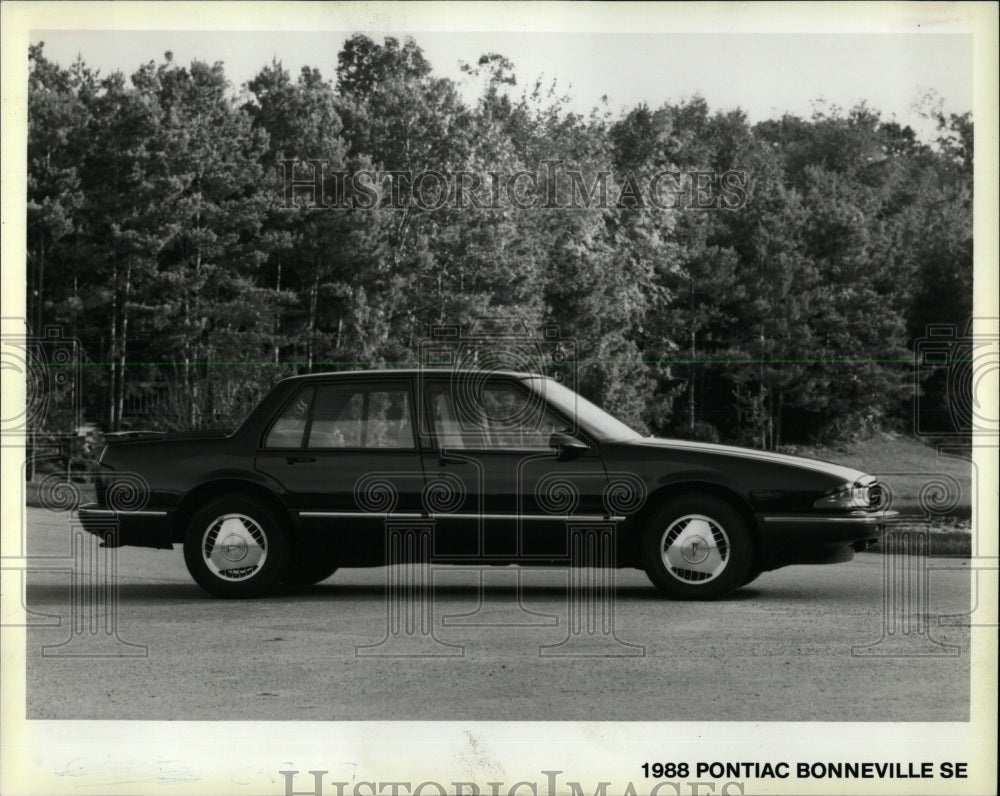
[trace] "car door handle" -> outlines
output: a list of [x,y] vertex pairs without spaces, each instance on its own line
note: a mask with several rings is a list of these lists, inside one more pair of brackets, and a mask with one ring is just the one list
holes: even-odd
[[286,464],[307,463],[311,463],[316,461],[315,457],[297,456],[290,456],[286,458]]
[[464,460],[459,458],[453,457],[446,454],[441,454],[439,457],[439,465],[456,464],[462,463]]

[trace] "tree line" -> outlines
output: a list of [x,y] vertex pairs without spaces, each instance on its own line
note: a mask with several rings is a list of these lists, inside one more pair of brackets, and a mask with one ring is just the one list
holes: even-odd
[[[221,63],[178,65],[169,53],[132,73],[101,76],[80,58],[67,69],[45,58],[43,43],[29,48],[27,310],[33,330],[56,324],[82,344],[84,413],[104,429],[231,427],[276,379],[293,373],[414,363],[433,323],[472,327],[486,317],[535,332],[549,324],[574,342],[580,391],[641,431],[774,447],[791,442],[842,440],[883,427],[939,422],[950,388],[940,375],[923,382],[915,403],[913,353],[929,324],[953,324],[961,335],[972,312],[972,120],[928,108],[938,127],[932,142],[863,104],[847,110],[820,105],[809,119],[791,115],[751,124],[742,110],[712,111],[702,97],[615,114],[603,106],[579,115],[555,85],[518,86],[513,63],[493,52],[462,68],[477,97],[469,102],[455,81],[437,76],[416,42],[354,36],[343,45],[332,81],[310,67],[294,78],[275,60],[234,93]],[[454,176],[479,194],[429,202],[435,191],[398,190],[399,182],[427,172]],[[670,187],[671,206],[656,201],[653,185]],[[342,175],[369,175],[363,187]]]

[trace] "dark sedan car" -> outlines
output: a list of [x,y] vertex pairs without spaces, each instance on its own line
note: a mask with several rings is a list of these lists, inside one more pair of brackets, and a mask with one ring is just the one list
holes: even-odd
[[[644,437],[554,379],[527,373],[422,369],[315,374],[281,380],[235,432],[128,432],[107,435],[96,501],[79,509],[83,525],[107,544],[167,548],[182,542],[189,573],[207,592],[224,597],[255,597],[281,584],[310,584],[325,579],[337,568],[391,564],[390,532],[412,523],[430,534],[425,557],[435,564],[611,566],[643,568],[658,588],[677,598],[709,599],[723,596],[767,571],[790,564],[844,562],[876,540],[887,513],[880,508],[881,488],[872,476],[835,464],[741,448]],[[611,541],[595,554],[581,557],[574,537],[589,528],[602,530]]]

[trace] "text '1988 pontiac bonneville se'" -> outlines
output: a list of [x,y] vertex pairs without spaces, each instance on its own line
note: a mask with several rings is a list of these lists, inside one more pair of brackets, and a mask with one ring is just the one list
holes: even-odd
[[[763,572],[791,564],[841,563],[877,540],[888,512],[881,509],[882,488],[873,476],[831,463],[735,447],[644,437],[554,379],[524,372],[414,369],[309,374],[279,381],[235,432],[121,432],[107,435],[96,486],[97,501],[78,510],[83,526],[110,546],[132,545],[168,549],[180,542],[190,574],[205,590],[220,597],[250,597],[268,593],[281,584],[311,585],[328,577],[339,567],[383,566],[391,561],[390,531],[412,525],[425,529],[430,540],[422,554],[434,564],[639,567],[665,594],[682,599],[716,599],[750,582]],[[603,529],[610,542],[595,554],[579,556],[573,533],[589,528]]]

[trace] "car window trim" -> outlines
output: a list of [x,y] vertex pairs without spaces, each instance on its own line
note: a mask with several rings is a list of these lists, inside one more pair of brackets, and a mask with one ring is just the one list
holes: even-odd
[[300,449],[304,450],[308,448],[308,443],[312,428],[315,404],[320,387],[318,384],[312,384],[313,389],[306,415],[306,423],[300,445]]

